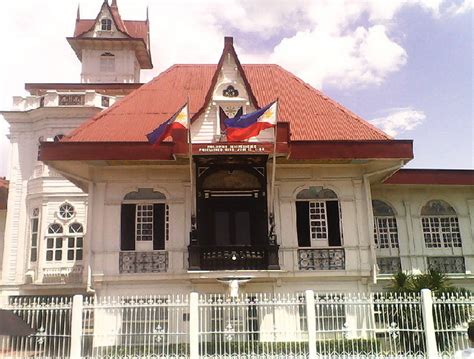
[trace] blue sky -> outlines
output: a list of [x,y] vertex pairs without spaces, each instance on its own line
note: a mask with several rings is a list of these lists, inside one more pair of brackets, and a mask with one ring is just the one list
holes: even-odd
[[[474,168],[473,85],[472,67],[473,59],[473,0],[195,0],[156,1],[146,0],[117,0],[123,19],[144,19],[147,4],[150,9],[152,51],[155,70],[142,72],[142,80],[147,81],[174,63],[216,63],[222,49],[223,36],[232,34],[242,63],[276,63],[288,69],[365,119],[400,139],[413,139],[415,144],[415,158],[408,167],[431,168]],[[9,49],[8,56],[0,56],[0,109],[10,109],[12,96],[24,94],[24,82],[79,82],[80,64],[64,38],[72,34],[78,1],[48,0],[38,5],[37,0],[0,1],[0,31],[13,34],[2,41],[3,47]],[[0,177],[7,174],[8,141],[5,136],[9,127],[0,119]],[[94,19],[102,0],[81,0],[81,17]]]

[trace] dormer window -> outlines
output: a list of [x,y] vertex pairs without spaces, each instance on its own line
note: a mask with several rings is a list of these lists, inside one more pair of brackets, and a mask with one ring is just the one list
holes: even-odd
[[101,30],[104,31],[111,31],[112,29],[112,23],[111,19],[106,19],[108,18],[101,20]]
[[114,72],[115,70],[115,57],[112,53],[108,52],[101,54],[100,63],[100,71],[103,72]]

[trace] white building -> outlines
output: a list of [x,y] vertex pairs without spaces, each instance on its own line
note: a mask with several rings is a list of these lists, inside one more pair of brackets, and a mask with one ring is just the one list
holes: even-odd
[[[413,157],[412,141],[393,139],[277,65],[241,65],[230,38],[226,38],[224,48],[217,65],[174,65],[142,87],[139,70],[152,68],[149,44],[149,21],[122,21],[115,1],[104,2],[96,19],[88,20],[77,18],[74,36],[66,38],[82,63],[81,82],[73,84],[25,84],[31,96],[14,99],[14,110],[0,112],[9,123],[12,146],[8,206],[2,249],[0,293],[7,295],[64,295],[94,293],[98,295],[153,294],[226,291],[227,281],[237,278],[246,279],[241,290],[250,292],[315,291],[368,291],[384,287],[395,271],[424,272],[431,266],[447,273],[456,285],[474,289],[474,171],[402,169]],[[279,106],[275,140],[272,128],[245,143],[228,143],[223,133],[223,120],[240,112],[248,113],[278,98]],[[145,135],[172,116],[189,98],[193,167],[191,180],[187,131],[174,131],[170,139],[155,147],[148,143]],[[272,184],[273,140],[276,144],[275,180]],[[0,239],[3,232],[2,209],[0,205]]]

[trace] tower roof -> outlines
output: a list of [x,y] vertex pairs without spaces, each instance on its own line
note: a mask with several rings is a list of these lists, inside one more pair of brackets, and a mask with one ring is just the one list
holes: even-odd
[[[149,20],[123,20],[120,14],[116,1],[113,1],[111,5],[105,0],[96,18],[94,19],[81,19],[78,11],[73,37],[67,37],[68,41],[75,51],[79,59],[82,60],[82,48],[90,44],[99,42],[106,43],[110,46],[119,46],[127,43],[131,44],[137,54],[137,58],[140,64],[143,69],[149,69],[153,68],[150,49],[149,24]],[[100,22],[102,13],[108,13],[117,31],[122,36],[118,37],[110,33],[104,33],[99,37],[92,35]]]

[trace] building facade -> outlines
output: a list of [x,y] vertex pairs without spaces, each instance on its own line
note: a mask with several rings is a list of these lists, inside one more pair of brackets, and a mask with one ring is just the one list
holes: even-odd
[[[149,21],[122,21],[116,2],[104,2],[96,19],[84,20],[78,14],[74,36],[67,39],[83,64],[80,84],[25,84],[31,96],[14,99],[14,110],[1,112],[9,123],[12,143],[9,193],[3,244],[1,292],[6,295],[70,295],[74,294],[135,295],[200,292],[221,293],[236,281],[245,292],[331,291],[364,292],[385,288],[392,274],[400,270],[417,273],[434,268],[446,273],[456,285],[474,289],[474,171],[402,169],[413,157],[412,141],[393,139],[277,65],[241,65],[231,38],[226,38],[223,51],[216,65],[174,65],[146,84],[140,84],[140,70],[152,67],[149,43]],[[250,112],[278,99],[278,125],[243,143],[227,142],[223,119]],[[189,105],[191,147],[187,132],[178,130],[157,147],[147,143],[146,134],[171,117],[186,101]]]

